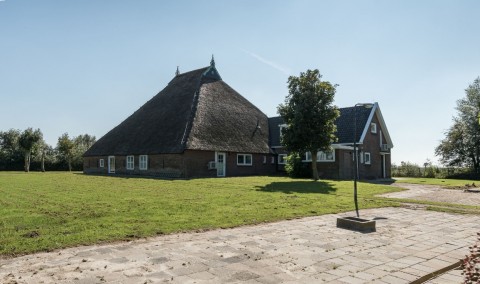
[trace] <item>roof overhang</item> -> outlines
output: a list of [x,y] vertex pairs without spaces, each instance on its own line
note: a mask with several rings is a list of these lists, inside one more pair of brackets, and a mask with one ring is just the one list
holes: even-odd
[[370,125],[375,115],[377,116],[379,122],[386,141],[389,148],[393,148],[393,144],[386,125],[382,114],[378,104],[379,103],[375,102],[372,109],[366,124],[365,125],[364,129],[360,138],[359,144],[363,144],[364,139],[370,128]]

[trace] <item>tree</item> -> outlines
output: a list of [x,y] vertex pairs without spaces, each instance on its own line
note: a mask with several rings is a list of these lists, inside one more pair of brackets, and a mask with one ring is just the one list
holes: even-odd
[[72,139],[74,143],[73,163],[78,167],[81,167],[83,164],[83,155],[96,141],[96,140],[95,136],[92,136],[88,134],[84,134],[76,137]]
[[81,169],[83,162],[83,154],[94,144],[96,140],[95,136],[92,136],[88,134],[78,135],[80,136],[70,138],[68,133],[64,133],[61,137],[59,137],[56,149],[60,155],[60,158],[67,162],[68,168],[70,172],[73,169]]
[[288,77],[288,85],[289,93],[286,98],[284,104],[278,105],[278,112],[282,117],[286,123],[287,127],[282,130],[281,140],[282,144],[288,151],[300,153],[310,152],[312,157],[312,171],[314,180],[318,180],[317,162],[317,151],[328,151],[332,143],[336,141],[335,133],[336,131],[335,119],[339,116],[339,111],[337,107],[333,105],[334,97],[337,85],[333,85],[327,81],[321,81],[322,77],[318,69],[300,72],[300,77],[292,76]]
[[73,140],[74,139],[70,139],[68,133],[64,133],[63,135],[58,138],[57,147],[57,151],[58,149],[59,153],[67,163],[69,171],[73,170],[72,169],[72,161],[74,156],[74,152],[75,144]]
[[35,151],[37,155],[35,160],[40,162],[41,171],[44,172],[45,172],[45,161],[47,157],[47,155],[50,155],[50,152],[51,146],[50,146],[42,139],[36,143],[36,146],[34,150]]
[[466,97],[457,101],[457,105],[456,109],[458,113],[453,119],[453,124],[445,133],[446,136],[435,149],[435,155],[440,156],[440,160],[444,165],[452,166],[469,167],[476,175],[480,175],[480,125],[479,121],[480,113],[480,77],[477,77],[474,81],[465,91]]
[[36,144],[37,143],[41,140],[43,140],[43,136],[40,130],[40,129],[35,130],[35,131],[31,128],[27,128],[27,129],[23,131],[19,138],[19,145],[22,150],[24,154],[24,168],[25,172],[29,172],[30,168],[30,164],[32,151]]
[[24,163],[22,161],[23,159],[23,155],[21,150],[19,146],[19,139],[21,134],[20,130],[15,129],[11,129],[5,132],[0,132],[0,169],[7,170],[11,170],[17,168],[16,164],[20,165]]

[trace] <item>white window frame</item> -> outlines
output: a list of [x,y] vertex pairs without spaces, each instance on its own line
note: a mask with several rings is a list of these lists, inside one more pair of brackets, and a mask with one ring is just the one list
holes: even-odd
[[[253,164],[253,159],[252,154],[237,154],[237,166],[252,166]],[[243,161],[241,162],[239,162],[239,158],[242,157],[243,159]],[[247,160],[247,157],[249,157],[250,161],[248,164]]]
[[371,153],[369,152],[365,152],[364,155],[365,156],[364,159],[366,165],[371,165]]
[[99,162],[99,166],[100,168],[104,168],[105,167],[104,163],[104,159],[100,159]]
[[371,123],[370,127],[371,133],[372,133],[376,134],[377,132],[377,124],[375,123]]
[[126,169],[129,170],[134,170],[134,160],[135,160],[133,155],[130,155],[126,157]]
[[[335,162],[335,150],[331,150],[333,151],[322,152],[324,151],[318,151],[317,154],[317,162]],[[305,160],[302,161],[304,162],[311,162],[312,160],[311,154],[310,152],[306,152],[305,155]],[[332,157],[331,159],[327,159],[327,153],[331,153]]]
[[142,170],[147,170],[148,168],[148,155],[140,155],[139,158],[139,169]]
[[287,156],[287,154],[278,154],[278,164],[280,165],[284,165],[286,164],[286,160],[285,160]]

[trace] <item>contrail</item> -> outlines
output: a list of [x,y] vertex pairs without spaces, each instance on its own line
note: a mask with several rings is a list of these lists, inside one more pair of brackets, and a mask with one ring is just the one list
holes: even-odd
[[244,52],[253,57],[259,61],[285,74],[286,75],[290,75],[291,73],[289,69],[278,64],[274,62],[270,61],[259,55],[252,52],[248,51],[244,49],[240,49]]

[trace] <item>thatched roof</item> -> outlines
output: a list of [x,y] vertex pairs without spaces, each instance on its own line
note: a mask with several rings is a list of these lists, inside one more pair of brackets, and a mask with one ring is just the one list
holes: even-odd
[[254,153],[268,153],[268,117],[224,82],[218,73],[212,60],[211,66],[177,75],[169,83],[166,87],[129,117],[101,138],[86,152],[84,156],[129,155],[171,153],[180,153],[187,149],[218,151],[228,151]]

